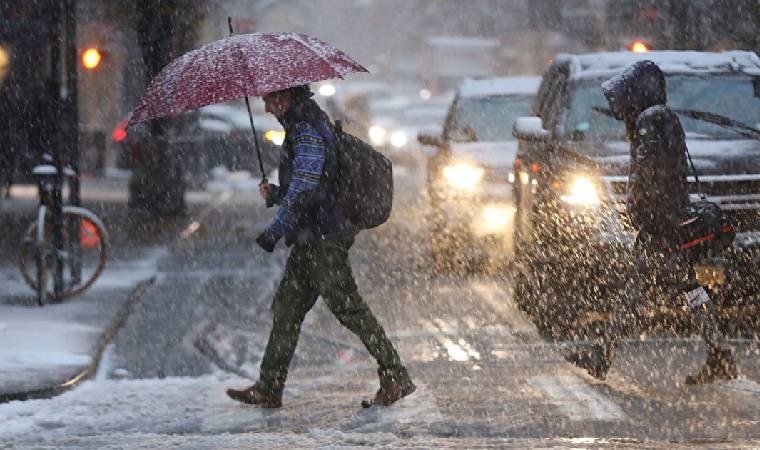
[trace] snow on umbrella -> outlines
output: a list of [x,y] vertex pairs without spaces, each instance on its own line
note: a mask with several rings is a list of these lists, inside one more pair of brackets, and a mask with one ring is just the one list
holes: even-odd
[[130,124],[171,115],[209,105],[233,100],[249,96],[262,96],[275,91],[327,79],[340,78],[355,72],[367,72],[367,70],[338,49],[316,38],[302,34],[282,33],[258,33],[235,35],[214,42],[187,53],[171,62],[152,80],[129,119]]

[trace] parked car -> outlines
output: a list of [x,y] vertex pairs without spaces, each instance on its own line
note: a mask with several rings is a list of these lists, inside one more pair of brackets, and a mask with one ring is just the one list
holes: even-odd
[[[258,162],[253,145],[253,137],[248,110],[244,107],[227,104],[216,104],[203,107],[199,109],[199,126],[210,137],[221,138],[220,158],[217,162],[231,170],[248,170],[258,174]],[[285,137],[285,132],[279,123],[273,116],[263,113],[253,113],[253,120],[256,127],[257,138],[265,166],[270,170],[278,164],[280,153],[280,149]],[[221,129],[213,125],[221,122],[229,125],[229,131],[219,136]]]
[[460,84],[448,111],[441,136],[420,134],[418,138],[421,145],[435,146],[435,151],[427,161],[426,175],[426,187],[431,207],[428,228],[430,247],[437,267],[445,267],[464,259],[492,256],[508,256],[511,248],[511,224],[514,211],[509,180],[517,145],[512,135],[511,126],[513,120],[529,111],[532,100],[540,81],[539,77],[502,77],[503,78],[468,79]]
[[[208,175],[209,170],[217,166],[224,166],[230,170],[247,170],[258,175],[259,169],[248,112],[244,106],[229,104],[215,104],[200,108],[196,111],[181,114],[178,121],[182,126],[176,127],[175,132],[169,136],[169,142],[183,153],[182,158],[190,183],[201,184]],[[255,110],[253,120],[256,127],[257,137],[265,170],[271,170],[277,166],[281,147],[285,134],[281,126],[274,117]],[[130,161],[138,156],[132,154],[144,147],[139,143],[147,134],[144,123],[126,129],[127,120],[123,119],[112,131],[112,138],[119,151],[118,167],[130,170]]]
[[[704,194],[727,211],[739,232],[731,251],[700,263],[697,273],[702,283],[711,285],[723,308],[741,304],[758,285],[757,256],[760,232],[760,61],[752,52],[709,53],[664,51],[641,54],[626,52],[558,56],[544,75],[529,117],[517,119],[513,130],[520,143],[514,167],[514,194],[517,204],[515,233],[517,268],[514,279],[515,297],[527,310],[543,320],[546,331],[553,334],[575,332],[604,310],[609,301],[621,301],[632,262],[629,253],[635,235],[624,214],[629,157],[623,123],[612,118],[599,84],[639,59],[653,60],[666,74],[668,104],[680,117]],[[692,199],[699,198],[694,178],[689,177]]]

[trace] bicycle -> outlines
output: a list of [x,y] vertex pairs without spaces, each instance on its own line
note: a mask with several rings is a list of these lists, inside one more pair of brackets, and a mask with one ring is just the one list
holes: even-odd
[[90,287],[100,275],[105,267],[107,258],[108,240],[106,229],[102,221],[92,211],[76,206],[61,206],[62,179],[77,176],[71,169],[65,168],[63,177],[59,177],[57,169],[51,165],[39,165],[32,170],[38,184],[39,202],[36,221],[31,223],[23,237],[19,259],[20,271],[27,284],[36,291],[39,306],[45,306],[50,298],[57,302],[76,296]]

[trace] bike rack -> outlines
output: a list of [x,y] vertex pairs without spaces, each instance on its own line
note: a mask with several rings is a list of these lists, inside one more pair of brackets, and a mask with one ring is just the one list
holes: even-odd
[[76,178],[76,172],[68,167],[63,168],[61,177],[56,167],[50,164],[44,164],[33,167],[32,173],[37,180],[41,206],[45,205],[50,210],[53,226],[53,245],[56,250],[56,265],[54,273],[54,301],[60,301],[64,290],[64,265],[63,252],[64,232],[69,234],[69,266],[73,283],[78,283],[81,278],[81,256],[75,241],[79,239],[79,231],[74,224],[69,224],[69,230],[63,230],[63,180],[68,180],[71,188],[71,180]]

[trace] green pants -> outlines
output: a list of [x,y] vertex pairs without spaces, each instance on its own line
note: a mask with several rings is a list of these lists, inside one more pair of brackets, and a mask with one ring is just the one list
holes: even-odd
[[380,325],[358,292],[351,270],[347,253],[353,241],[337,240],[326,240],[311,244],[298,244],[293,247],[286,264],[285,272],[273,300],[273,326],[260,368],[259,388],[274,395],[281,395],[287,376],[289,365],[295,350],[304,318],[320,295],[339,322],[359,337],[371,355],[377,360],[381,386],[387,386],[395,382],[406,383],[411,381],[396,351]]

